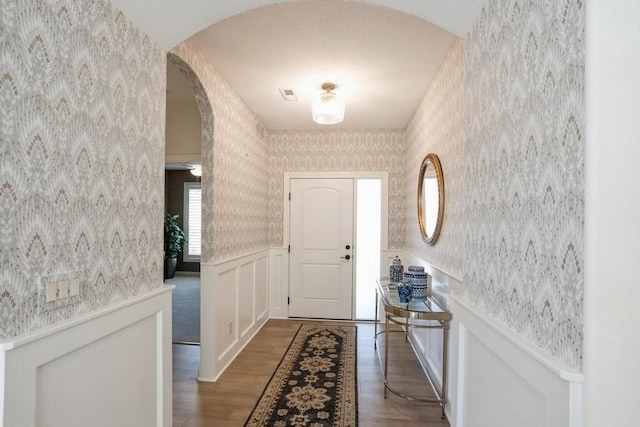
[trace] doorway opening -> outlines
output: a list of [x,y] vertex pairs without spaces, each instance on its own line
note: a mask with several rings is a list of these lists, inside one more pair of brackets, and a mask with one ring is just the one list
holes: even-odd
[[175,271],[171,272],[165,272],[165,283],[174,286],[172,302],[172,342],[182,344],[200,344],[200,241],[199,237],[200,229],[200,181],[187,170],[180,170],[174,165],[166,165],[165,176],[165,211],[171,215],[178,215],[177,222],[187,236],[187,241],[177,257]]
[[[212,214],[213,188],[213,169],[214,117],[212,107],[204,87],[198,76],[186,61],[174,54],[167,53],[167,62],[185,78],[195,99],[200,118],[199,122],[201,134],[197,159],[200,166],[201,199],[200,216],[201,221],[200,258],[200,264],[213,261],[213,218]],[[200,329],[200,346],[196,354],[213,354],[213,331],[214,325],[204,321],[211,311],[212,302],[201,297],[203,286],[199,286],[200,292],[199,304],[192,304],[194,312],[198,314]],[[165,152],[165,159],[167,163],[174,162],[187,162],[191,163],[194,159],[190,156],[186,158],[181,153],[174,153],[175,157],[168,159]],[[200,357],[200,372],[205,371],[207,367]],[[168,90],[171,94],[171,88],[168,83]],[[169,74],[166,79],[169,83]]]
[[[388,176],[386,172],[340,173],[285,173],[285,205],[287,209],[284,218],[284,240],[289,246],[289,317],[337,318],[359,320],[373,320],[375,316],[375,281],[380,275],[381,252],[388,245]],[[295,205],[306,197],[293,188],[293,182],[301,183],[306,181],[315,188],[331,189],[327,194],[344,195],[344,191],[339,191],[332,186],[339,181],[348,181],[351,189],[350,203],[344,201],[332,207],[329,196],[317,206],[313,204],[308,214]],[[341,303],[347,299],[347,291],[350,302],[347,314],[340,317],[323,315],[318,307],[324,302]],[[332,229],[323,230],[330,224],[348,221],[353,225],[348,234],[338,238],[331,237],[342,235]],[[326,272],[336,270],[343,272],[348,265],[349,281],[342,273],[330,275]],[[310,302],[309,310],[298,304],[298,300]],[[320,258],[307,256],[310,250],[320,253]],[[335,213],[349,205],[349,212]],[[311,285],[307,285],[305,280],[310,277],[314,280]],[[344,229],[336,225],[335,230]],[[306,230],[304,224],[311,225]],[[344,286],[348,281],[348,291]]]
[[174,286],[172,302],[172,342],[182,344],[200,344],[200,237],[200,175],[195,170],[201,170],[202,158],[202,122],[201,113],[191,85],[180,64],[169,57],[167,63],[167,83],[165,145],[165,212],[173,216],[177,215],[177,223],[186,235],[186,243],[177,255],[173,270],[165,272],[165,283]]

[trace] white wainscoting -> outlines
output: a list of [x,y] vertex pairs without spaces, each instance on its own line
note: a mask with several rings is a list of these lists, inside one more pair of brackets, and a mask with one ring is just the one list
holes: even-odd
[[[534,345],[511,331],[496,320],[491,318],[460,297],[464,289],[464,283],[460,278],[439,269],[411,254],[396,250],[383,250],[381,256],[381,276],[388,276],[388,265],[396,255],[401,257],[405,269],[410,265],[422,265],[433,277],[431,292],[452,312],[453,318],[450,335],[447,415],[452,427],[582,427],[582,374],[547,355]],[[442,330],[411,330],[410,338],[417,356],[424,368],[429,368],[437,383],[441,384],[442,350]]]
[[457,386],[455,421],[457,426],[472,427],[499,427],[503,426],[536,427],[582,427],[582,391],[583,375],[559,361],[545,354],[541,350],[479,311],[466,301],[454,295],[453,302],[454,324],[457,337],[454,347]]
[[109,427],[113,426],[130,427],[149,426],[168,427],[172,425],[171,287],[167,286],[81,318],[0,344],[0,397],[0,427]]
[[216,263],[201,263],[201,360],[198,381],[215,382],[221,374],[260,329],[268,319],[269,313],[269,250],[265,249],[254,253]]
[[289,275],[289,254],[287,248],[270,248],[270,255],[269,290],[269,318],[288,319],[288,314]]

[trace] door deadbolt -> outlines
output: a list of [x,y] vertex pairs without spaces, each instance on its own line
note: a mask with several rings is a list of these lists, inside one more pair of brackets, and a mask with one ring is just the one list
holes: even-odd
[[345,248],[346,249],[348,250],[352,248],[351,247],[350,245],[346,245]]
[[345,259],[348,260],[352,257],[350,255],[346,255],[346,256],[341,257],[341,259]]

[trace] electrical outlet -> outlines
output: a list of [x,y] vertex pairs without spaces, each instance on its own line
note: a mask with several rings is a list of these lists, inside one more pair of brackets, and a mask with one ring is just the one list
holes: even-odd
[[79,295],[80,291],[80,279],[77,277],[70,280],[69,291],[69,296],[75,296]]
[[58,299],[66,299],[69,295],[69,289],[70,281],[68,280],[63,280],[59,282],[58,283]]
[[52,302],[56,301],[57,297],[57,283],[48,281],[47,280],[45,289],[46,295],[46,302]]
[[228,334],[232,334],[233,330],[233,323],[231,320],[228,324]]

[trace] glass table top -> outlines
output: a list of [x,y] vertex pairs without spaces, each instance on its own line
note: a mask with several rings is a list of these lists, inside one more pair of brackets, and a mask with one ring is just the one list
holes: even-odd
[[408,303],[401,303],[397,291],[397,283],[390,282],[389,278],[379,278],[377,281],[377,289],[379,296],[385,307],[386,311],[399,316],[421,319],[438,320],[447,321],[451,320],[451,313],[438,302],[434,297],[430,296],[425,301],[411,301]]

